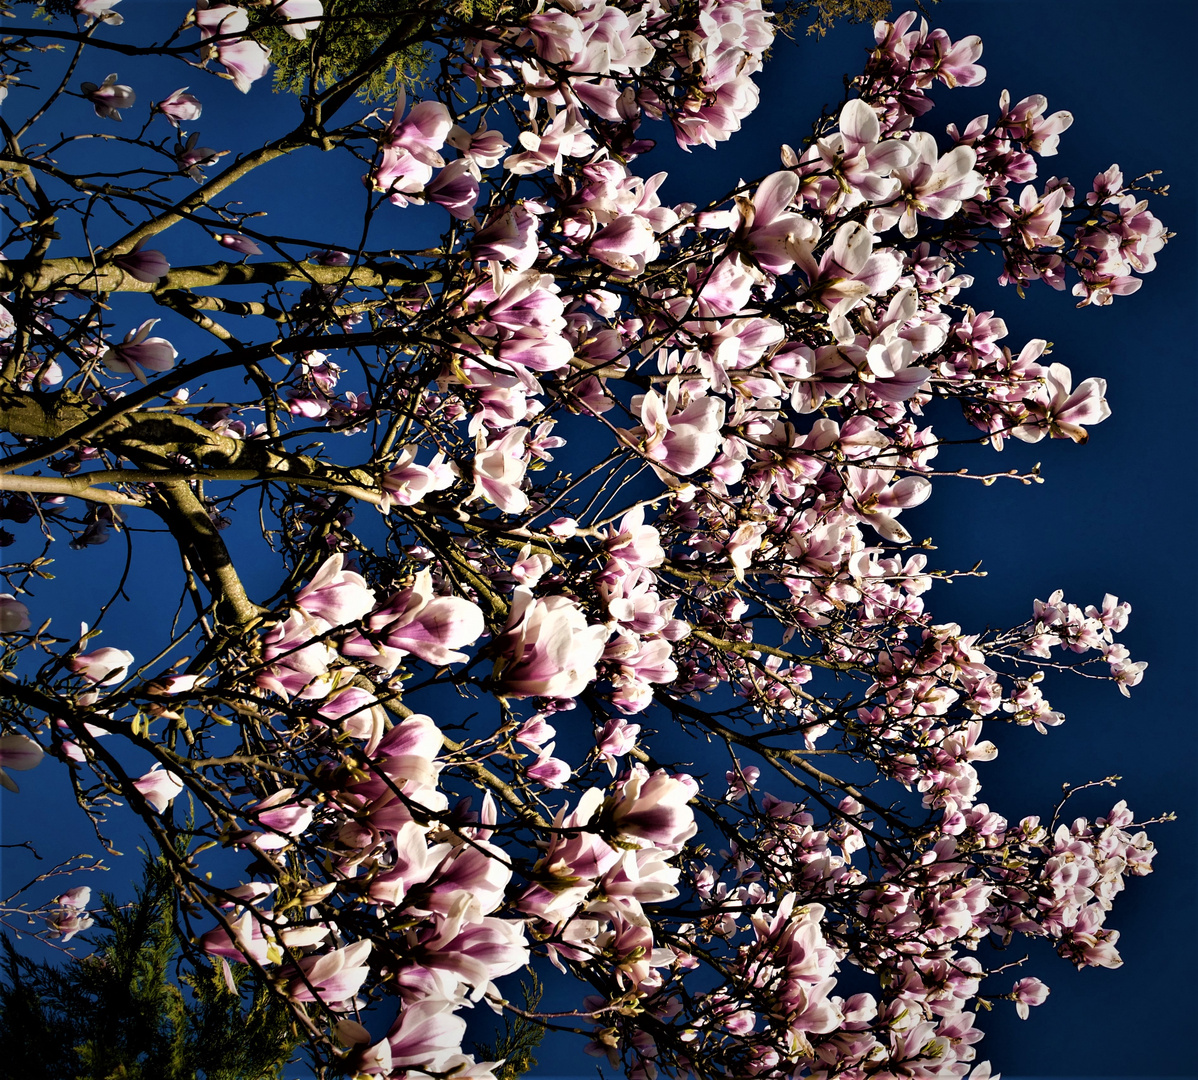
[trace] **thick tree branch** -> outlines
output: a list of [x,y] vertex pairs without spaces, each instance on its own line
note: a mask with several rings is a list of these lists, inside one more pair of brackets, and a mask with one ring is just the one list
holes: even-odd
[[175,268],[155,284],[142,281],[114,264],[94,266],[89,259],[78,257],[65,257],[35,262],[17,260],[0,263],[0,290],[6,291],[19,287],[36,294],[66,289],[107,293],[118,292],[159,293],[165,290],[190,290],[226,286],[251,286],[296,283],[312,285],[372,288],[439,282],[442,278],[441,270],[418,269],[399,263],[388,263],[351,267],[325,266],[295,262],[241,263],[218,262],[213,264]]

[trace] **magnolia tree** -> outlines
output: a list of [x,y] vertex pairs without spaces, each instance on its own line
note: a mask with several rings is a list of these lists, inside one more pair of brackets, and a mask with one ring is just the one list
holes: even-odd
[[[754,82],[777,25],[760,0],[547,0],[533,8],[286,2],[172,4],[178,29],[158,43],[112,0],[80,0],[4,22],[4,242],[0,400],[7,592],[0,600],[5,690],[0,765],[64,770],[99,831],[120,804],[169,861],[183,934],[222,971],[241,963],[291,1003],[319,1068],[365,1077],[492,1077],[499,1064],[471,1057],[466,1018],[489,1008],[569,1031],[631,1077],[984,1077],[976,1015],[1000,999],[1024,1016],[1049,990],[997,949],[1041,937],[1077,967],[1121,963],[1106,915],[1128,876],[1149,873],[1154,848],[1122,801],[1100,818],[1004,817],[978,799],[987,723],[1050,728],[1063,720],[1040,692],[1044,669],[1082,667],[1127,695],[1143,671],[1118,641],[1130,608],[1113,596],[1084,608],[1057,593],[1031,606],[1021,626],[979,634],[936,619],[927,597],[939,577],[901,519],[930,494],[949,406],[958,405],[980,445],[1085,437],[1108,413],[1104,383],[1046,360],[1044,340],[1009,342],[1003,318],[967,303],[976,253],[998,253],[1004,283],[1047,286],[1099,306],[1135,291],[1169,235],[1115,165],[1086,192],[1040,171],[1072,119],[1033,95],[941,135],[928,125],[933,90],[981,83],[979,39],[953,40],[908,14],[877,24],[864,70],[770,174],[703,206],[663,202],[647,153],[664,133],[690,149],[726,141],[759,102]],[[95,639],[107,604],[78,635],[55,623],[48,551],[127,544],[126,573],[112,589],[177,612],[136,640]],[[304,92],[256,150],[226,157],[220,131],[196,132],[207,87],[225,77],[253,101],[266,95],[272,40]],[[324,183],[328,199],[361,205],[361,223],[336,243],[256,179],[266,166],[273,185]],[[577,979],[577,995],[546,1013],[520,1004],[517,972],[544,962]],[[419,47],[429,63],[418,90],[364,103],[359,92]],[[82,886],[49,905],[47,932],[68,936],[90,923]],[[376,34],[350,61],[326,62],[351,14]]]

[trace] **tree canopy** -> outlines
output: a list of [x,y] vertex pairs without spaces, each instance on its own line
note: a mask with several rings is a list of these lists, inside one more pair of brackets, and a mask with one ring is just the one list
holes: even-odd
[[[81,811],[107,842],[118,810],[158,849],[133,908],[104,902],[110,937],[65,975],[8,951],[2,1035],[32,1024],[65,1075],[267,1075],[301,1036],[320,1075],[507,1080],[530,1062],[541,1030],[566,1031],[632,1079],[986,1077],[978,1015],[1000,1003],[1024,1016],[1049,993],[1006,949],[1042,938],[1079,969],[1121,963],[1107,914],[1128,878],[1150,873],[1155,847],[1124,801],[1097,817],[1071,816],[1068,800],[1012,820],[980,800],[979,766],[996,755],[988,726],[1057,727],[1043,674],[1073,668],[1128,695],[1145,670],[1120,641],[1131,607],[1117,597],[1035,599],[1019,626],[978,631],[935,617],[939,587],[965,572],[937,565],[903,522],[940,481],[941,448],[1059,440],[1081,445],[1110,412],[1103,378],[1076,379],[1043,339],[1013,342],[1000,315],[970,305],[974,276],[997,254],[1004,284],[1068,291],[1082,307],[1125,302],[1170,236],[1148,206],[1156,181],[1109,167],[1086,190],[1042,171],[1074,118],[1033,94],[936,139],[928,124],[934,93],[983,82],[982,42],[931,28],[911,11],[877,23],[864,67],[804,136],[779,145],[779,167],[702,205],[668,199],[650,157],[655,137],[698,151],[729,140],[759,103],[756,81],[781,22],[818,33],[836,17],[877,15],[872,2],[798,4],[773,14],[757,0],[570,0],[526,6],[301,0],[118,11],[119,0],[76,0],[4,25],[3,209],[9,223],[0,270],[0,514],[13,525],[0,602],[0,781],[37,766],[67,771]],[[58,540],[78,552],[119,544],[125,560],[77,635],[56,616],[50,554]],[[223,77],[246,97],[239,120],[203,146],[196,127]],[[47,936],[80,933],[91,898],[78,888],[56,900]],[[542,1000],[536,974],[552,966],[579,984],[569,1003]],[[488,1051],[474,1046],[467,1020],[491,1007],[504,1029]],[[980,466],[966,476],[1032,484],[1039,474]],[[166,977],[177,947],[191,966],[187,993]],[[140,614],[136,634],[109,633],[125,601]],[[260,103],[272,67],[285,104]]]

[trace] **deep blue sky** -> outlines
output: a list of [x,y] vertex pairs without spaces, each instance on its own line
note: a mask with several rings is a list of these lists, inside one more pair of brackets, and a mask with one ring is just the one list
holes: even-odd
[[[1002,1007],[984,1020],[988,1036],[978,1051],[1009,1076],[1177,1076],[1195,1073],[1186,1037],[1198,1012],[1193,973],[1198,967],[1195,828],[1195,611],[1193,430],[1196,284],[1192,48],[1198,32],[1198,8],[1186,1],[1134,8],[1109,2],[946,0],[932,8],[932,22],[956,36],[981,34],[989,77],[981,88],[936,93],[940,105],[923,123],[934,132],[995,109],[999,91],[1008,87],[1014,100],[1038,91],[1076,116],[1058,157],[1042,162],[1042,174],[1068,175],[1083,192],[1095,174],[1117,160],[1129,176],[1160,167],[1173,193],[1152,207],[1177,234],[1139,293],[1106,309],[1075,310],[1070,296],[1032,288],[1026,301],[991,283],[995,271],[980,267],[968,301],[979,310],[994,308],[1007,321],[1015,349],[1030,337],[1047,337],[1076,378],[1106,377],[1113,415],[1082,448],[1062,442],[1010,446],[1001,456],[967,448],[958,463],[989,471],[1042,463],[1046,484],[1028,487],[942,479],[928,504],[903,518],[915,537],[934,536],[939,566],[970,567],[980,558],[990,576],[939,588],[928,600],[939,621],[958,620],[967,630],[1016,623],[1028,616],[1031,601],[1062,587],[1073,603],[1099,603],[1106,590],[1133,604],[1126,641],[1134,657],[1151,665],[1128,702],[1110,686],[1065,678],[1049,681],[1049,697],[1070,719],[1047,735],[988,727],[1001,756],[982,770],[983,798],[1008,817],[1050,813],[1061,785],[1121,773],[1119,792],[1079,798],[1076,812],[1094,816],[1122,796],[1143,817],[1176,809],[1179,822],[1156,827],[1156,874],[1132,881],[1107,923],[1121,931],[1122,969],[1077,972],[1044,949],[1032,968],[1054,991],[1026,1023]],[[780,45],[762,79],[762,107],[719,152],[680,153],[665,139],[638,171],[671,170],[667,198],[697,202],[778,167],[778,143],[798,143],[820,106],[840,99],[842,72],[856,72],[872,39],[868,28],[848,26],[822,40]],[[95,850],[53,761],[23,777],[21,796],[0,795],[4,842],[25,840],[29,822],[56,832],[46,851]],[[300,214],[327,227],[329,244],[348,237],[362,191],[350,173],[320,183],[276,173],[259,181],[281,223]],[[124,562],[119,540],[103,548],[55,551],[59,579],[40,593],[61,634],[90,614],[102,586]],[[219,148],[244,149],[256,130],[238,122],[295,108],[259,84],[248,99],[197,72],[191,87],[204,99],[203,143]],[[144,601],[113,610],[103,643],[138,650],[138,628],[162,612]],[[575,1044],[548,1046],[539,1072],[563,1076],[594,1072]],[[32,861],[5,851],[3,891],[24,880]],[[160,98],[186,80],[174,71],[138,88],[146,100]],[[131,21],[183,5],[127,0],[122,7]],[[220,253],[197,237],[188,258],[216,258]],[[97,60],[78,77],[100,81],[110,68]],[[102,887],[120,890],[121,864]],[[412,219],[395,214],[396,244],[407,243],[397,230]]]

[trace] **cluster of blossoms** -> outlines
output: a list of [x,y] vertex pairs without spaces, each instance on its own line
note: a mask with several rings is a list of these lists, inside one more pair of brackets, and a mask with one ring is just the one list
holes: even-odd
[[[1071,118],[1034,96],[955,131],[945,152],[922,123],[934,88],[980,84],[980,40],[953,40],[907,15],[880,24],[865,72],[801,150],[780,146],[780,169],[706,207],[662,201],[664,174],[637,174],[651,120],[667,119],[683,147],[727,140],[758,102],[753,78],[775,31],[759,0],[562,0],[479,27],[431,20],[444,71],[429,98],[328,130],[311,101],[302,141],[278,141],[207,179],[223,155],[181,131],[203,108],[185,86],[154,106],[179,133],[156,178],[182,208],[133,228],[88,264],[31,254],[0,333],[17,395],[5,516],[71,532],[76,548],[102,543],[127,514],[156,514],[178,538],[193,621],[141,669],[130,651],[48,639],[15,593],[0,594],[0,633],[16,652],[49,657],[13,687],[24,732],[0,736],[0,766],[30,769],[46,751],[70,769],[85,808],[100,814],[82,777],[94,773],[149,823],[173,862],[201,952],[255,968],[308,1022],[320,1060],[365,1077],[496,1076],[463,1048],[467,1008],[513,1009],[502,980],[541,960],[590,983],[579,1013],[594,1052],[634,1077],[988,1077],[976,1054],[978,1008],[1005,997],[1024,1017],[1048,992],[1034,976],[998,990],[983,944],[1046,936],[1079,967],[1120,962],[1105,916],[1127,876],[1149,873],[1154,848],[1121,802],[1104,819],[1010,824],[978,799],[987,722],[1053,727],[1063,719],[1042,695],[1042,665],[1102,664],[1124,695],[1144,671],[1117,640],[1131,608],[1112,596],[1084,611],[1055,592],[1022,627],[979,635],[936,621],[925,603],[935,576],[901,519],[930,496],[939,444],[923,406],[951,401],[996,451],[1006,439],[1079,441],[1109,413],[1101,378],[1078,384],[1037,338],[1013,350],[1002,318],[968,307],[965,262],[986,245],[1002,250],[1004,282],[1046,282],[1098,305],[1134,291],[1168,234],[1113,166],[1081,203],[1064,179],[1032,184]],[[371,223],[420,205],[447,225],[439,248],[346,251],[257,232],[253,214],[212,201],[251,169],[312,140],[365,162]],[[283,0],[262,9],[200,2],[184,23],[244,92],[270,68],[260,24],[301,36],[322,24],[318,0]],[[120,292],[145,292],[221,342],[221,352],[185,361],[149,318],[112,344],[100,308]],[[284,569],[257,601],[238,570],[257,557],[224,540],[240,499],[215,493],[226,482],[260,493],[262,532]],[[174,271],[161,246],[189,223],[244,260]],[[197,809],[186,839],[226,852],[206,876],[177,851],[183,793]],[[83,87],[99,118],[116,121],[136,96],[114,77]],[[207,313],[272,321],[263,339],[238,338]],[[847,964],[877,978],[877,993],[836,993]],[[115,0],[79,0],[77,13],[116,29]],[[850,756],[853,781],[815,768],[813,750]],[[62,899],[60,932],[82,930],[82,903]],[[210,285],[257,287],[252,301],[199,294]],[[99,507],[79,522],[64,504],[77,494]],[[253,262],[269,244],[285,261]]]

